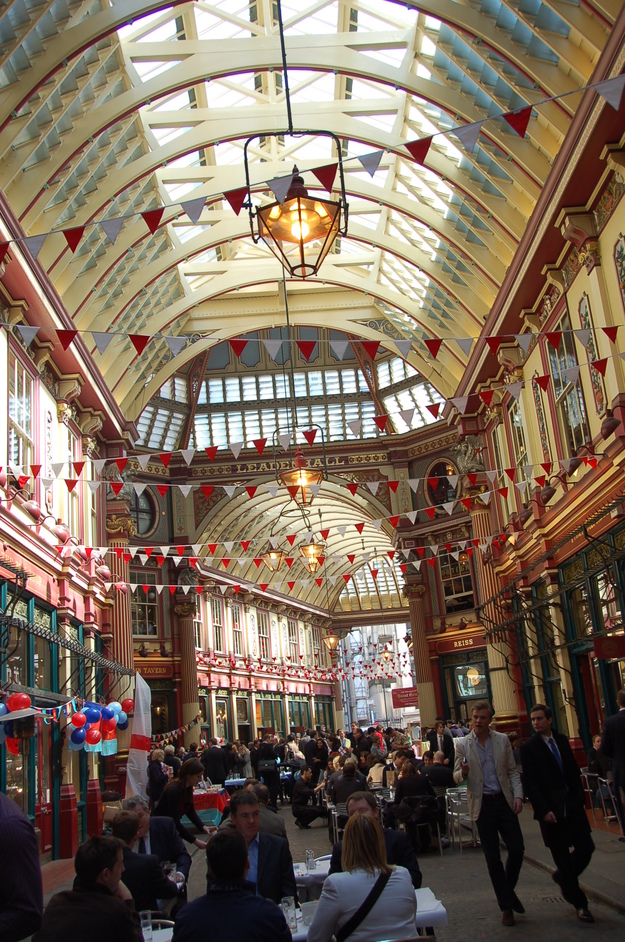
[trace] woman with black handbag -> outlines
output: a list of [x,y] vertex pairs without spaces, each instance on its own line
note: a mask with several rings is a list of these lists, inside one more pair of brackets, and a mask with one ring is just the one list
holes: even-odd
[[345,829],[341,857],[343,872],[331,874],[326,880],[307,937],[307,942],[329,942],[334,935],[337,942],[377,942],[381,940],[399,940],[413,938],[416,933],[416,899],[410,874],[404,867],[388,865],[382,829],[376,819],[370,814],[355,813],[348,819]]

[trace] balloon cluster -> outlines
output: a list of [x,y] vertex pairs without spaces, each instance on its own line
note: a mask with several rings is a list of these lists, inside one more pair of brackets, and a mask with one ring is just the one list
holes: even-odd
[[116,738],[117,730],[124,730],[128,728],[128,714],[134,710],[134,702],[130,697],[121,702],[113,701],[104,706],[96,703],[85,702],[81,710],[74,713],[70,721],[73,728],[70,739],[75,749],[80,749],[86,744],[94,746],[103,741],[109,741]]
[[[12,693],[5,701],[0,702],[0,717],[14,712],[31,708],[31,698],[27,693]],[[19,745],[20,739],[15,735],[16,731],[14,721],[7,721],[3,724],[3,731],[5,735],[5,742],[7,750],[14,755],[19,754]]]

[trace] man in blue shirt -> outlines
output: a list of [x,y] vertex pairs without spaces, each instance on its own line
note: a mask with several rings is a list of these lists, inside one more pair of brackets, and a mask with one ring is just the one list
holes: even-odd
[[230,828],[218,832],[210,840],[206,850],[208,869],[211,880],[205,895],[186,905],[177,915],[173,935],[173,942],[201,942],[208,937],[214,942],[232,942],[233,938],[244,939],[248,942],[291,942],[291,933],[287,926],[283,912],[275,903],[257,894],[255,885],[245,878],[250,874],[248,854],[249,846],[240,832]]

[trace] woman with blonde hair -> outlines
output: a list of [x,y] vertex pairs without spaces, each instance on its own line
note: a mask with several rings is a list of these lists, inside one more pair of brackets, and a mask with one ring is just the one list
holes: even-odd
[[152,752],[148,764],[148,775],[147,792],[149,796],[152,808],[154,808],[160,799],[162,794],[170,779],[169,767],[164,765],[165,752],[159,748],[155,748]]
[[355,813],[348,820],[345,829],[341,856],[343,872],[331,874],[324,883],[323,890],[307,935],[307,942],[329,942],[334,935],[337,942],[377,942],[381,940],[400,940],[414,937],[416,932],[416,897],[409,872],[403,867],[391,867],[387,862],[382,827],[371,814]]

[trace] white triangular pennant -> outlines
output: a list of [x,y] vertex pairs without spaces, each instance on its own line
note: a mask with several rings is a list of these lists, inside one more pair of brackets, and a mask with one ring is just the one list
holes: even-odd
[[269,538],[269,542],[272,549],[276,549],[279,545],[280,541],[279,537],[274,536],[270,536]]
[[185,346],[187,341],[187,337],[174,336],[166,335],[165,339],[173,356],[177,356]]
[[347,528],[345,525],[341,525],[336,528],[338,533],[342,537],[344,537]]
[[408,479],[408,482],[411,489],[415,494],[417,490],[421,479],[419,478],[411,478],[413,479]]
[[266,490],[268,491],[271,496],[275,498],[277,494],[279,487],[279,485],[265,485]]
[[614,78],[603,81],[595,86],[596,92],[615,110],[619,109],[622,96],[625,85],[625,73]]
[[589,341],[590,335],[590,329],[575,329],[574,333],[577,339],[582,345],[585,349],[587,346]]
[[459,559],[459,551],[452,551],[451,554],[451,555],[457,562]]
[[152,456],[151,454],[138,454],[133,457],[139,464],[142,470],[145,471],[148,464]]
[[576,384],[579,378],[580,370],[580,366],[572,366],[562,370],[562,373],[571,384]]
[[197,197],[180,203],[183,210],[194,225],[198,222],[206,202],[206,197]]
[[60,462],[52,462],[50,466],[55,479],[59,477],[65,465],[64,461]]
[[231,451],[234,456],[235,460],[238,459],[240,453],[243,447],[244,442],[236,442],[229,445]]
[[143,566],[145,566],[147,562],[148,558],[146,554],[144,553],[138,553],[138,558]]
[[485,492],[481,493],[478,495],[482,502],[487,505],[490,500],[491,494],[490,490]]
[[317,497],[318,494],[321,486],[320,484],[312,484],[310,485],[309,486],[309,490],[313,496],[313,497]]
[[237,485],[223,485],[223,488],[229,498],[232,498],[236,490]]
[[223,545],[224,545],[226,553],[229,556],[231,553],[234,546],[234,541],[224,541]]
[[473,344],[473,338],[453,338],[458,345],[467,358],[470,354]]
[[355,437],[359,437],[361,432],[362,424],[362,420],[354,420],[356,421],[351,421],[347,423],[348,427]]
[[418,511],[413,511],[406,513],[406,518],[407,516],[410,522],[410,523],[414,525],[417,517]]
[[178,484],[178,488],[185,498],[188,496],[192,489],[193,485],[191,484]]
[[155,586],[157,593],[157,595],[161,595],[166,586],[162,584],[158,584]]
[[38,332],[39,328],[27,325],[19,324],[14,326],[19,333],[26,348],[30,347],[30,344]]
[[407,359],[412,347],[412,340],[395,340],[393,342],[398,351],[399,355],[404,359]]
[[101,474],[103,470],[106,463],[106,459],[94,459],[93,462],[94,469],[97,474]]
[[[54,482],[54,478],[41,477],[40,479],[44,490],[51,488]],[[96,483],[100,482],[93,482]]]
[[472,153],[477,142],[483,121],[478,121],[453,129],[452,134],[457,137],[469,153]]
[[92,330],[91,335],[96,346],[98,353],[103,353],[115,336],[115,334],[107,334],[97,330]]
[[376,496],[379,486],[380,482],[378,481],[375,481],[371,482],[367,482],[367,486],[372,494]]
[[293,180],[294,174],[283,177],[277,177],[267,181],[267,184],[274,194],[276,201],[282,205],[283,204]]
[[147,483],[134,483],[133,488],[137,496],[140,496],[146,488],[147,487]]
[[516,334],[515,333],[514,337],[517,343],[521,348],[526,355],[534,339],[533,333],[529,332],[530,333]]
[[124,223],[124,217],[118,217],[101,221],[100,225],[104,231],[111,243],[114,244]]
[[33,259],[36,259],[47,237],[47,233],[27,237],[23,239],[24,246],[28,249]]
[[282,347],[283,341],[280,339],[270,339],[268,340],[262,340],[263,344],[267,352],[272,360],[275,361]]
[[193,544],[192,547],[192,555],[197,557],[200,555],[202,548],[203,544]]
[[524,385],[522,381],[518,381],[513,383],[508,384],[504,383],[505,388],[513,397],[517,401],[520,397],[521,391]]
[[100,485],[100,481],[88,481],[87,484],[89,489],[92,494],[96,493]]
[[220,586],[219,584],[219,589],[221,592],[224,596],[228,588],[228,586],[226,585],[221,584]]
[[450,501],[446,502],[442,505],[449,515],[453,514],[453,510],[456,502],[454,499],[454,501]]
[[357,158],[365,171],[368,172],[371,177],[373,177],[377,171],[383,155],[383,150],[378,150],[361,156]]
[[160,546],[161,554],[162,556],[167,557],[169,552],[169,547],[168,545],[164,546],[162,545]]
[[437,556],[439,547],[439,544],[431,544],[430,548],[433,556]]
[[130,553],[131,559],[134,559],[138,551],[138,547],[131,545],[127,547],[126,552]]
[[338,341],[332,340],[330,343],[330,349],[333,355],[340,361],[344,359],[349,343],[348,341]]
[[372,524],[377,531],[380,531],[382,525],[384,521],[383,518],[378,518],[380,519],[375,519],[371,521]]
[[494,483],[498,476],[499,472],[498,470],[487,470],[485,473],[492,485],[492,483]]
[[414,408],[410,409],[405,409],[400,411],[399,415],[409,428],[412,426],[412,422],[414,418],[415,410]]
[[466,396],[456,397],[451,399],[452,404],[456,407],[459,413],[463,415],[466,411],[467,406],[469,398],[467,394]]
[[516,486],[519,491],[524,495],[528,486],[528,481],[526,480],[522,480],[524,481],[516,482]]
[[452,475],[447,475],[447,479],[451,487],[455,489],[457,486],[459,478],[459,474],[450,474]]
[[195,455],[195,448],[189,448],[187,449],[181,450],[181,454],[187,466],[190,465]]
[[284,451],[288,451],[292,438],[292,431],[287,433],[282,433],[278,435],[278,440],[281,446]]

